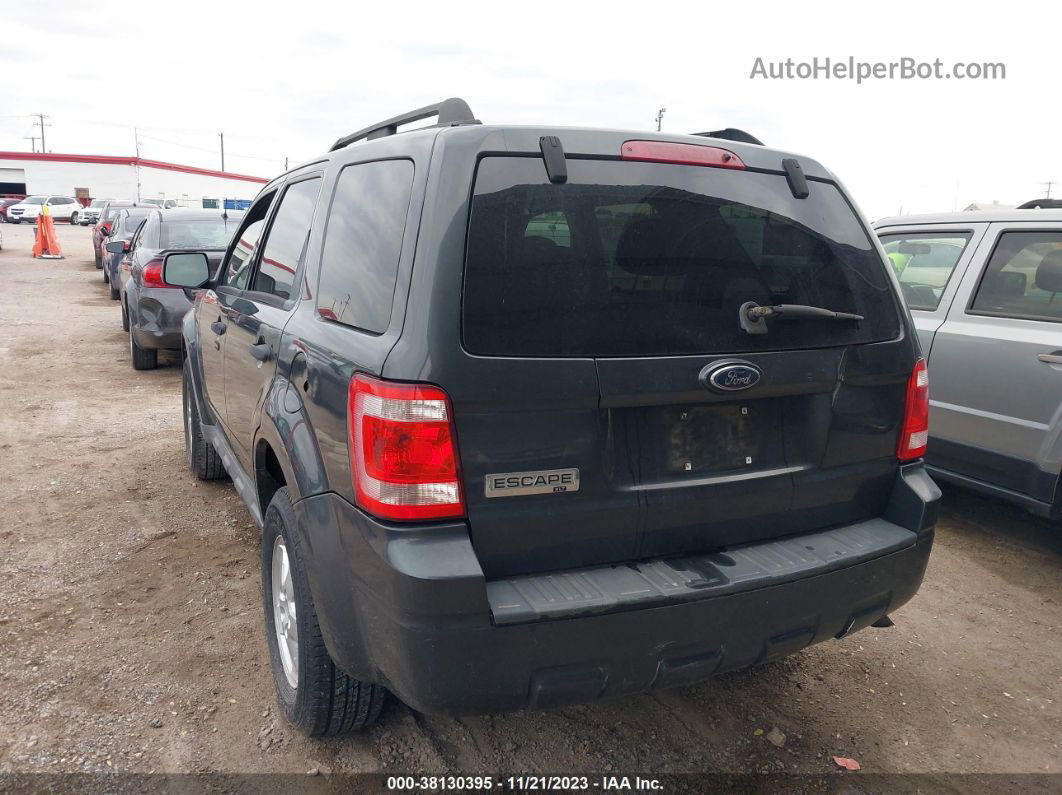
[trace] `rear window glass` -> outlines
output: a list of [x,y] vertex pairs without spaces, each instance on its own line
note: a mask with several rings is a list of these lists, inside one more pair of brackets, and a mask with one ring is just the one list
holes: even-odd
[[[795,199],[783,175],[649,163],[568,159],[568,183],[550,184],[540,158],[491,157],[481,161],[477,174],[469,227],[463,301],[463,338],[468,351],[490,355],[545,356],[624,356],[700,354],[838,346],[892,339],[899,334],[899,313],[886,267],[850,206],[834,185],[812,181],[810,198]],[[769,333],[755,336],[741,330],[738,311],[747,301],[763,305],[802,304],[862,315],[864,321],[768,320]]]
[[956,233],[930,233],[881,235],[880,238],[890,263],[897,275],[904,300],[911,309],[932,311],[936,310],[953,271],[971,237],[969,232]]
[[413,162],[406,160],[389,160],[352,165],[345,168],[339,176],[328,218],[318,291],[318,312],[322,317],[374,333],[383,333],[389,323],[406,220],[411,195],[414,170]]
[[225,219],[219,216],[214,218],[187,220],[165,220],[162,226],[161,241],[161,248],[208,248],[223,249],[227,247],[231,237],[239,223],[240,218]]

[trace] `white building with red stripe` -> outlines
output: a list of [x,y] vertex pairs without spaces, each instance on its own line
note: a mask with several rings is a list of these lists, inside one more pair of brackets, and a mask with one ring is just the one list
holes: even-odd
[[143,199],[174,199],[181,207],[220,207],[224,199],[245,200],[253,198],[268,179],[134,157],[41,153],[11,152],[0,151],[0,195],[60,195],[76,197],[85,201],[85,193],[78,191],[87,191],[87,198]]

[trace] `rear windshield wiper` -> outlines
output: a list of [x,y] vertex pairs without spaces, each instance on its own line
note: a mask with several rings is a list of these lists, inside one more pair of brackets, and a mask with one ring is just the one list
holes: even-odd
[[750,334],[766,334],[768,329],[765,320],[769,318],[780,320],[803,320],[807,319],[820,320],[861,321],[865,318],[857,314],[835,311],[820,307],[796,304],[784,304],[768,306],[759,305],[754,302],[747,302],[739,309],[739,319],[742,329]]

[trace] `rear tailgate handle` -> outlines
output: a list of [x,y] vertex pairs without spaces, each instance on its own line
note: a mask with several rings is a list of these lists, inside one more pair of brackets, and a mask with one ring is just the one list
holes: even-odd
[[1058,353],[1042,353],[1038,355],[1038,360],[1045,363],[1062,365],[1062,354]]
[[249,346],[250,354],[256,359],[261,362],[268,361],[272,355],[272,347],[267,343],[260,343]]

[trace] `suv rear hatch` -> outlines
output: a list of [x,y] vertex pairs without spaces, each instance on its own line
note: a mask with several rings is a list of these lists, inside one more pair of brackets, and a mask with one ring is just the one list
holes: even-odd
[[[807,198],[797,198],[784,172],[748,171],[735,154],[710,166],[568,156],[566,183],[552,183],[540,157],[487,156],[478,163],[468,234],[462,309],[463,346],[489,376],[471,389],[452,389],[472,541],[488,578],[702,552],[859,521],[881,514],[897,469],[896,446],[908,378],[914,363],[891,280],[864,226],[836,184],[812,180]],[[765,334],[744,331],[738,312],[749,302],[759,305],[801,304],[861,315],[862,320],[768,318]],[[737,364],[727,383],[725,366]]]

